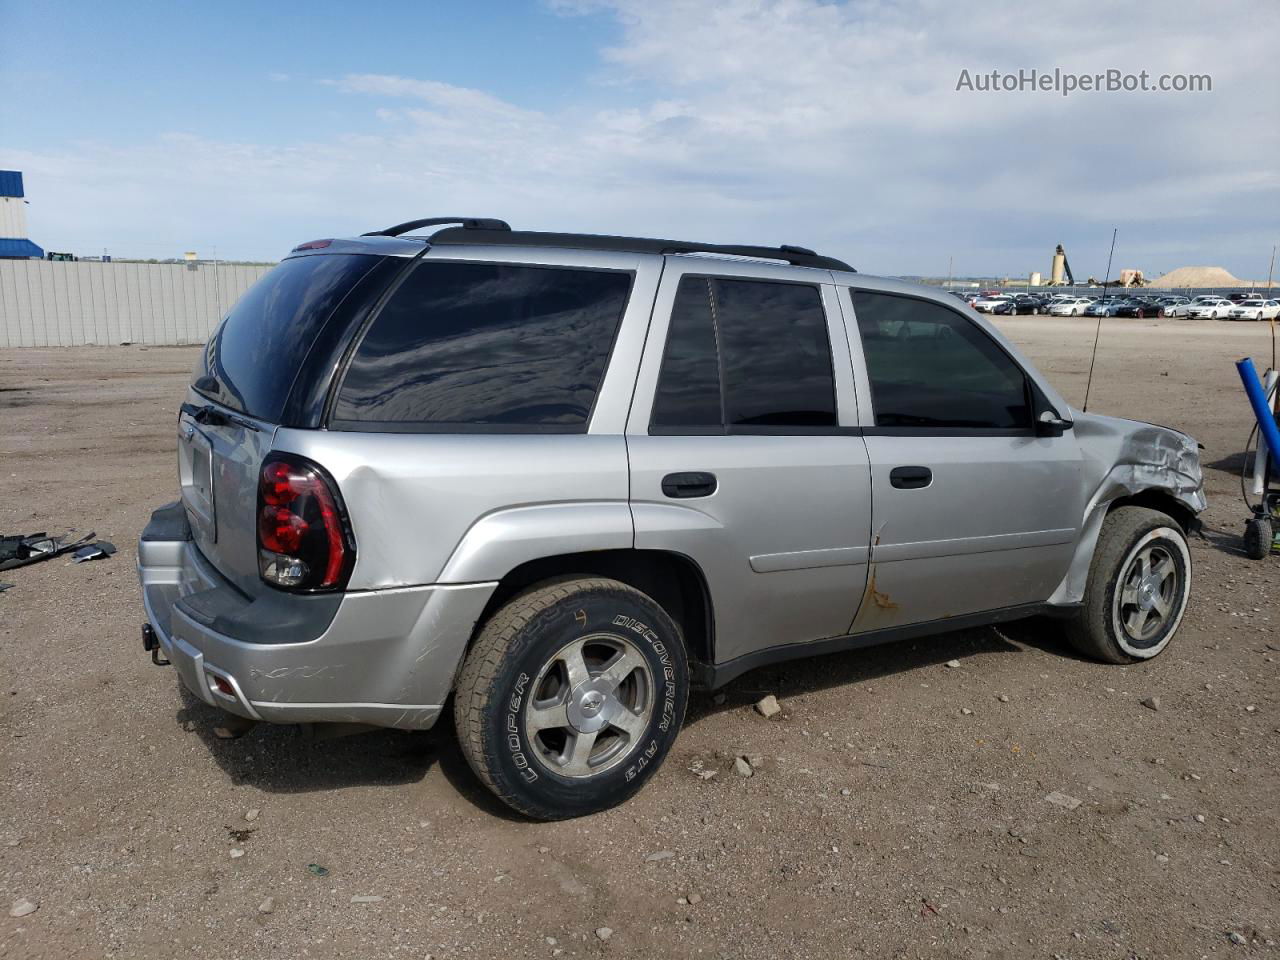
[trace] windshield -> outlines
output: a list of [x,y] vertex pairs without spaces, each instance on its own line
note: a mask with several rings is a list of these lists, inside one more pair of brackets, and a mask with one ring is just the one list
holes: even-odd
[[208,341],[193,372],[192,388],[218,403],[259,419],[278,423],[298,371],[310,347],[326,320],[352,287],[379,261],[378,257],[366,255],[312,255],[285,260],[258,280],[233,307]]

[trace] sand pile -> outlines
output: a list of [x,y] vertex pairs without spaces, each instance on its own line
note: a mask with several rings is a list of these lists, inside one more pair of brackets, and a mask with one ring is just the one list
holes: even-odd
[[1172,288],[1187,287],[1200,288],[1231,287],[1238,286],[1247,287],[1251,285],[1250,281],[1238,279],[1225,269],[1217,266],[1188,266],[1175,269],[1146,284],[1153,287]]

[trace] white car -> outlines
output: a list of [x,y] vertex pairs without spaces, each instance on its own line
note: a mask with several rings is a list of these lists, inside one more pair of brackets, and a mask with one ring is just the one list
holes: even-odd
[[1171,318],[1187,317],[1190,302],[1188,298],[1180,296],[1162,297],[1158,302],[1163,316]]
[[1049,309],[1050,314],[1056,316],[1080,316],[1094,301],[1084,297],[1068,297],[1052,305]]
[[1280,314],[1280,300],[1274,299],[1266,300],[1259,298],[1252,298],[1235,304],[1231,309],[1228,315],[1231,319],[1246,319],[1253,320],[1276,319]]
[[1227,317],[1230,311],[1235,305],[1224,298],[1213,295],[1203,295],[1195,297],[1188,306],[1187,315],[1189,319],[1221,319]]
[[994,313],[997,306],[1007,302],[1010,298],[1003,295],[982,296],[971,302],[971,306],[977,311],[981,313]]

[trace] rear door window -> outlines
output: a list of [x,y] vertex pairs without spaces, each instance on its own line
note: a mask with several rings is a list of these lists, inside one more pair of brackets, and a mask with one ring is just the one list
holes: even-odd
[[762,432],[833,426],[837,423],[833,369],[827,323],[818,286],[807,284],[686,276],[677,291],[651,418],[651,433],[666,433],[719,431]]
[[264,275],[239,299],[208,341],[192,375],[194,390],[231,409],[278,424],[293,383],[315,338],[341,300],[382,258],[368,255],[308,255],[285,260]]
[[918,298],[858,290],[852,290],[853,305],[862,341],[877,427],[1000,430],[1026,430],[1032,426],[1028,383],[1024,373],[996,342],[968,318],[944,306]]
[[337,396],[331,425],[340,429],[422,432],[463,430],[533,432],[584,432],[629,294],[632,276],[627,272],[441,261],[417,264],[375,318],[355,352]]

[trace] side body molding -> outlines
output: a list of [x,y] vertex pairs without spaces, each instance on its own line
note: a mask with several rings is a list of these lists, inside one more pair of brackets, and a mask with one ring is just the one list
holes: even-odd
[[572,502],[527,506],[497,511],[484,516],[467,530],[442,571],[438,582],[448,584],[499,581],[514,568],[526,562],[556,555],[598,550],[629,549],[634,545],[631,511],[626,502]]

